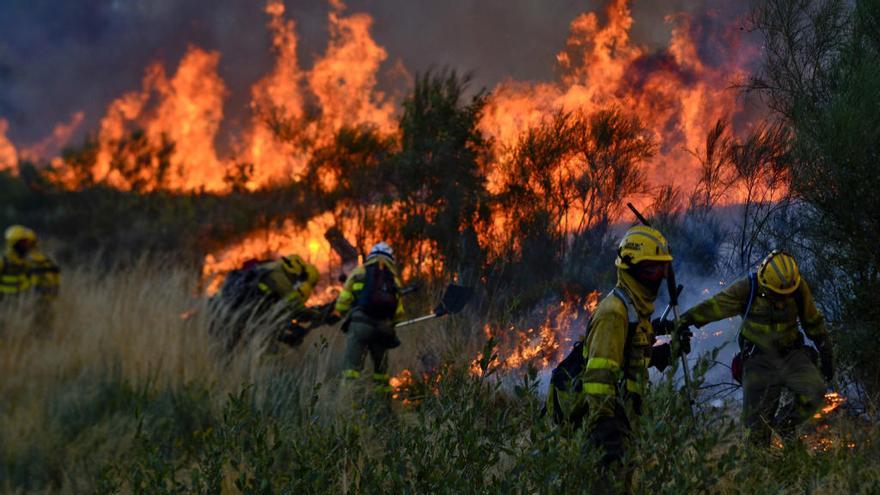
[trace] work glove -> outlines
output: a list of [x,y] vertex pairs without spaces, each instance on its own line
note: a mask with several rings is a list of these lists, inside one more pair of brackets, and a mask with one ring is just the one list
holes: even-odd
[[665,343],[651,348],[650,365],[662,372],[668,367],[672,360],[671,353],[671,347],[669,343]]
[[324,323],[329,325],[333,325],[339,322],[342,318],[341,314],[334,310],[329,315],[325,317]]
[[667,335],[673,333],[675,326],[675,322],[671,320],[666,319],[662,320],[658,316],[658,318],[653,319],[651,323],[653,328],[654,335]]
[[693,337],[693,333],[690,329],[691,323],[681,319],[673,334],[673,339],[677,341],[678,347],[683,354],[689,354],[691,351],[691,338]]

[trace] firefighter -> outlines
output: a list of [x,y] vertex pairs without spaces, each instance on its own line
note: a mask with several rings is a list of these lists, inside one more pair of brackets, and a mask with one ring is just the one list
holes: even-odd
[[[743,320],[738,340],[741,349],[743,388],[743,417],[746,435],[752,445],[769,446],[771,438],[771,428],[777,430],[784,439],[792,439],[798,425],[809,419],[824,403],[825,382],[831,382],[834,375],[833,350],[823,316],[816,307],[811,291],[806,281],[802,279],[795,259],[789,254],[778,250],[770,253],[759,266],[757,272],[737,281],[717,294],[686,311],[680,318],[680,325],[701,327],[711,322],[739,315]],[[796,395],[792,407],[776,415],[782,388],[788,389]],[[804,344],[800,326],[819,351],[819,368],[814,360],[815,351]]]
[[283,257],[279,260],[261,264],[256,268],[258,275],[257,289],[262,296],[262,303],[274,304],[283,301],[285,305],[288,318],[287,325],[277,337],[277,339],[291,346],[299,345],[309,330],[299,323],[309,321],[315,317],[315,311],[305,306],[319,280],[319,272],[314,265],[305,261],[297,253]]
[[280,303],[284,304],[284,316],[287,321],[286,327],[275,335],[277,339],[290,345],[298,345],[308,330],[297,323],[313,318],[315,311],[305,306],[319,279],[319,273],[314,265],[305,261],[298,254],[291,254],[274,261],[258,262],[249,262],[243,268],[229,272],[215,300],[222,305],[230,321],[226,321],[221,328],[233,327],[227,343],[231,349],[239,340],[250,316],[263,314],[273,306]]
[[256,270],[260,273],[257,285],[258,290],[266,298],[272,302],[283,301],[292,315],[299,315],[307,311],[306,303],[319,279],[318,269],[312,264],[305,261],[297,253],[282,257],[280,260],[267,262],[257,266]]
[[675,349],[671,349],[669,344],[654,346],[655,334],[651,319],[657,294],[670,268],[672,257],[666,240],[660,232],[647,226],[636,226],[629,229],[620,242],[615,263],[618,279],[614,290],[602,300],[592,315],[583,349],[585,367],[582,378],[589,416],[589,447],[602,450],[602,465],[607,468],[619,462],[624,452],[626,439],[631,434],[628,414],[641,414],[642,399],[648,380],[648,366],[654,366],[661,370],[667,366],[674,351],[690,352],[689,333],[681,334]]
[[57,296],[60,284],[60,273],[57,265],[38,249],[38,240],[34,231],[21,225],[12,225],[5,232],[6,247],[0,262],[0,299],[21,294],[37,294],[36,305],[32,310],[34,328],[40,335],[51,328],[54,319],[53,302]]
[[343,366],[343,378],[347,381],[353,381],[360,378],[366,356],[369,352],[373,367],[372,381],[375,392],[386,395],[391,392],[389,381],[387,358],[387,350],[397,347],[400,343],[394,329],[394,324],[404,318],[404,308],[400,295],[401,283],[396,268],[392,248],[384,242],[380,242],[371,249],[364,263],[353,270],[348,277],[336,301],[335,310],[342,315],[347,315],[343,328],[347,335],[347,342]]
[[31,251],[36,247],[37,237],[33,230],[20,225],[13,225],[5,230],[5,250],[0,265],[0,293],[4,298],[13,295],[21,294],[29,291],[32,287],[32,277],[29,271],[29,263],[28,258]]
[[3,256],[0,260],[0,296],[36,292],[39,296],[40,300],[48,302],[56,298],[60,283],[60,274],[57,265],[38,249],[37,237],[34,231],[21,225],[12,225],[5,232],[6,247]]

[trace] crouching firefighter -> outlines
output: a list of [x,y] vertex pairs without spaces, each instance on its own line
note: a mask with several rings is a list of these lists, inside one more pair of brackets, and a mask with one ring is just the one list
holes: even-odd
[[218,295],[229,313],[238,321],[233,322],[233,332],[230,345],[235,345],[240,338],[246,319],[254,314],[259,315],[269,311],[274,305],[283,304],[283,313],[286,323],[285,327],[275,333],[277,339],[289,345],[296,345],[300,343],[308,330],[297,323],[301,321],[309,321],[316,312],[305,305],[319,279],[319,272],[314,265],[305,261],[298,254],[290,254],[275,261],[259,262],[252,262],[228,275]]
[[[584,421],[589,431],[589,448],[602,449],[602,466],[607,468],[618,463],[623,456],[627,438],[631,435],[630,416],[641,414],[643,396],[648,380],[648,366],[654,366],[663,371],[670,362],[673,351],[669,344],[654,345],[656,332],[651,321],[655,301],[662,282],[667,275],[672,259],[667,242],[660,232],[650,227],[636,226],[628,230],[619,245],[616,262],[618,281],[614,289],[600,302],[590,319],[585,341],[575,345],[575,352],[567,357],[553,372],[547,408],[556,421],[572,422],[576,428]],[[681,334],[675,351],[689,352],[690,334]]]
[[[797,426],[809,419],[824,403],[825,381],[830,383],[834,375],[832,344],[822,315],[816,307],[810,288],[800,275],[797,263],[791,255],[781,251],[773,251],[763,261],[756,272],[735,282],[720,292],[681,314],[680,325],[701,327],[711,322],[740,315],[743,319],[737,339],[742,352],[734,359],[734,369],[741,368],[743,391],[743,419],[747,438],[752,445],[770,446],[771,429],[775,429],[784,439],[793,439]],[[777,414],[782,388],[788,388],[795,396],[794,404]],[[799,325],[818,348],[818,360],[814,348],[805,345]]]
[[403,319],[404,309],[401,294],[401,282],[397,272],[391,246],[381,241],[371,249],[364,263],[353,270],[348,277],[337,299],[335,308],[338,313],[347,316],[342,328],[348,337],[343,365],[343,378],[346,382],[360,379],[367,352],[373,364],[372,383],[375,391],[382,395],[388,395],[391,391],[388,372],[387,351],[400,345],[394,327],[395,323]]

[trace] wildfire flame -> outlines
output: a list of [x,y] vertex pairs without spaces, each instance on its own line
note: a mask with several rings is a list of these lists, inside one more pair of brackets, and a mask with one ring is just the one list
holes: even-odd
[[829,392],[825,394],[825,406],[818,412],[814,415],[814,419],[821,419],[844,404],[847,400],[845,397],[836,392]]
[[[330,142],[342,126],[370,125],[382,133],[394,133],[398,103],[378,89],[379,69],[389,59],[387,51],[371,35],[373,19],[365,13],[347,13],[343,2],[333,1],[327,17],[329,40],[326,50],[309,69],[302,67],[297,57],[296,23],[288,17],[283,0],[267,0],[264,5],[274,62],[271,70],[251,87],[251,122],[227,153],[219,153],[216,143],[228,90],[217,70],[221,54],[191,45],[170,76],[158,61],[147,68],[140,90],[128,92],[111,102],[99,124],[97,160],[86,178],[122,189],[227,192],[234,186],[231,178],[242,166],[244,187],[251,190],[300,179],[313,150]],[[525,130],[561,110],[589,113],[614,106],[637,115],[662,145],[655,161],[647,166],[649,180],[656,185],[674,182],[685,190],[698,180],[697,164],[687,151],[697,149],[717,119],[743,116],[744,110],[730,84],[746,76],[749,60],[756,58],[756,47],[742,41],[739,29],[723,29],[716,14],[706,13],[711,28],[683,13],[666,16],[671,35],[665,50],[653,50],[635,43],[630,37],[633,21],[628,0],[608,0],[603,23],[595,12],[585,12],[571,21],[569,37],[555,59],[562,75],[558,81],[533,83],[508,80],[493,88],[479,127],[493,141],[498,162],[486,164],[490,190],[496,190],[507,181],[500,163]],[[325,212],[303,229],[287,224],[271,232],[261,230],[206,257],[204,271],[211,278],[248,259],[298,252],[328,271],[332,257],[320,227],[332,223]],[[511,364],[552,356],[562,343],[544,327],[526,329],[523,343],[511,343],[508,351]],[[83,119],[81,112],[68,123],[57,127],[51,138],[27,148],[33,155],[57,150]],[[20,153],[5,136],[8,124],[0,119],[0,169],[12,167]],[[60,164],[52,178],[73,188],[82,172]],[[709,62],[699,48],[706,37],[729,48]],[[144,153],[144,143],[130,142],[131,131],[141,129],[155,153]],[[428,266],[437,249],[426,244],[423,265]],[[491,224],[503,231],[504,213],[498,210]],[[487,332],[500,338],[513,329],[487,328]],[[331,187],[336,177],[321,178]],[[342,229],[346,236],[353,235],[353,227]]]
[[[686,14],[670,15],[665,19],[672,31],[667,50],[652,52],[631,42],[630,31],[633,21],[627,0],[611,0],[605,8],[607,23],[603,26],[595,12],[584,13],[572,21],[566,48],[557,55],[558,65],[565,74],[560,82],[531,84],[509,81],[495,88],[488,110],[481,124],[482,130],[495,139],[500,152],[508,148],[526,130],[561,109],[591,113],[614,105],[637,114],[662,145],[659,156],[649,167],[649,179],[656,185],[673,183],[685,190],[694,185],[699,177],[697,165],[686,150],[698,150],[708,131],[719,119],[743,113],[736,92],[728,89],[732,82],[743,78],[748,74],[743,57],[754,52],[729,30],[725,32],[725,41],[733,48],[726,52],[727,61],[711,66],[702,62],[695,40],[700,28]],[[504,179],[496,168],[489,182],[495,185],[503,184]]]
[[[594,290],[581,300],[562,300],[549,310],[543,322],[536,328],[519,329],[515,326],[500,327],[486,324],[484,330],[487,339],[492,337],[497,343],[496,351],[499,359],[489,365],[499,371],[507,371],[520,370],[530,365],[540,370],[560,361],[568,351],[571,343],[583,333],[584,328],[580,328],[577,324],[585,316],[591,314],[599,302],[600,293]],[[470,368],[472,374],[481,375],[480,356],[473,360]]]
[[16,165],[18,162],[18,157],[16,149],[12,142],[5,136],[8,130],[8,122],[4,119],[0,118],[0,171],[10,171],[14,173],[16,172]]
[[[333,1],[327,18],[330,38],[326,51],[309,70],[301,68],[296,53],[298,41],[294,21],[287,18],[283,0],[267,0],[265,8],[275,62],[271,71],[251,87],[252,122],[236,152],[220,158],[214,143],[223,114],[226,85],[216,72],[220,54],[191,45],[170,78],[158,62],[148,67],[141,90],[124,94],[109,105],[99,128],[100,153],[92,178],[122,188],[130,187],[130,181],[111,170],[112,154],[131,127],[143,128],[150,140],[157,142],[164,136],[174,144],[171,175],[151,187],[182,191],[203,190],[222,191],[228,188],[223,175],[236,163],[252,164],[247,187],[256,188],[297,177],[312,147],[325,143],[344,125],[371,124],[382,132],[394,132],[397,103],[377,89],[379,68],[388,58],[387,51],[370,36],[373,19],[365,13],[344,14],[345,5]],[[480,127],[492,139],[501,155],[529,128],[560,109],[590,113],[611,106],[623,107],[643,120],[662,145],[661,152],[648,171],[654,184],[696,182],[696,164],[686,151],[697,149],[716,120],[745,113],[730,84],[747,76],[748,61],[755,58],[757,47],[742,40],[739,29],[726,29],[711,11],[698,23],[688,14],[669,14],[665,19],[671,34],[667,48],[657,51],[634,43],[630,35],[633,22],[628,0],[610,0],[605,8],[605,24],[596,12],[584,12],[571,22],[568,40],[555,59],[563,76],[556,82],[529,83],[507,80],[494,88]],[[730,48],[707,63],[698,45],[698,40],[710,38]],[[300,149],[277,135],[286,123],[310,145]],[[67,138],[82,119],[81,112],[68,124],[55,129],[56,143]],[[505,179],[497,166],[489,168],[490,184],[501,185]],[[28,147],[35,155],[58,146]],[[311,106],[316,106],[318,118],[308,121]],[[9,150],[0,155],[9,163]]]
[[405,405],[409,404],[407,399],[403,399],[404,391],[413,384],[414,380],[412,373],[409,369],[405,369],[400,372],[389,380],[389,384],[392,388],[392,398],[396,400],[403,400]]
[[[338,257],[334,254],[330,245],[324,237],[325,230],[334,225],[333,214],[326,213],[310,220],[304,228],[297,228],[289,221],[280,229],[270,229],[263,231],[254,232],[237,243],[227,247],[220,251],[206,256],[202,272],[206,285],[206,291],[211,295],[218,290],[226,273],[241,266],[244,262],[252,259],[265,260],[281,255],[298,254],[314,265],[324,274],[331,274],[334,268],[340,268]],[[332,296],[332,287],[326,287],[325,290],[316,290],[309,303],[319,303],[328,302]]]

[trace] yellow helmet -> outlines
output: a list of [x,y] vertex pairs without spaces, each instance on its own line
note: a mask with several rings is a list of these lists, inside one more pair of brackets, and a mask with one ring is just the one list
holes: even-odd
[[34,231],[21,225],[14,225],[6,228],[5,235],[6,245],[11,248],[20,242],[24,241],[34,246],[37,244],[37,237]]
[[798,266],[793,256],[780,250],[774,250],[763,260],[758,269],[757,276],[759,283],[764,287],[778,294],[786,295],[792,293],[798,289],[801,279]]
[[283,256],[281,259],[282,265],[285,271],[288,273],[298,277],[304,274],[305,264],[303,260],[298,254],[292,254],[287,256]]
[[621,240],[618,249],[615,266],[626,269],[642,261],[662,261],[669,262],[673,260],[668,244],[664,236],[658,230],[642,225],[638,225],[629,229]]

